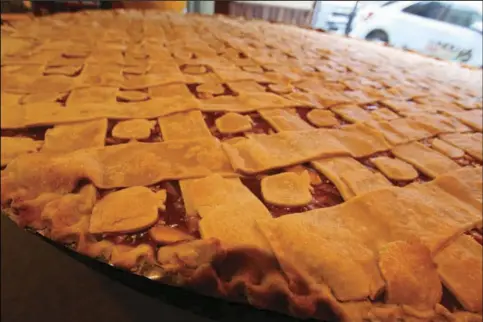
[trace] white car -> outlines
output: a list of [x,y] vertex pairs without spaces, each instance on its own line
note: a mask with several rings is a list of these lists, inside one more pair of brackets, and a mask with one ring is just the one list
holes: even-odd
[[447,60],[457,61],[478,67],[482,67],[482,5],[482,1],[387,1],[380,6],[369,6],[359,11],[353,21],[353,29],[349,36],[374,41],[388,43],[392,46],[416,51],[431,56]]
[[353,11],[357,1],[317,1],[315,5],[313,16],[313,27],[340,34],[345,34],[346,26],[349,20],[349,17],[352,12]]

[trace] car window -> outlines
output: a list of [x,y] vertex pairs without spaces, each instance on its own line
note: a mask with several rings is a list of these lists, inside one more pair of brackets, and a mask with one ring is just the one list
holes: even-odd
[[456,4],[453,6],[451,6],[443,19],[443,21],[456,25],[464,27],[469,27],[475,23],[482,20],[482,16],[478,12],[471,8],[466,6],[463,6]]
[[440,2],[436,1],[421,1],[410,6],[404,9],[403,12],[423,17],[431,19],[439,20],[445,11],[446,11],[447,7],[446,5]]

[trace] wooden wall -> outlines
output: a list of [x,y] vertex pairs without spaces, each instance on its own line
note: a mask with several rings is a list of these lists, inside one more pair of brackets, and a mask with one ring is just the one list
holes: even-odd
[[307,10],[295,8],[291,8],[268,5],[230,1],[229,4],[229,15],[234,16],[242,16],[248,19],[261,19],[273,22],[280,22],[288,24],[292,24],[302,26],[310,26],[311,24],[312,14],[313,10]]

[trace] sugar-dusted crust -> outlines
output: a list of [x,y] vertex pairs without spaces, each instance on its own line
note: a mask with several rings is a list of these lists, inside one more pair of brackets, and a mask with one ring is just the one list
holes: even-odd
[[218,17],[120,10],[111,12],[87,12],[40,18],[9,28],[1,43],[22,39],[28,46],[19,51],[2,53],[1,124],[2,149],[1,208],[18,224],[83,254],[159,282],[189,288],[201,293],[295,316],[330,321],[481,321],[482,205],[481,93],[479,71],[372,44],[288,26]]

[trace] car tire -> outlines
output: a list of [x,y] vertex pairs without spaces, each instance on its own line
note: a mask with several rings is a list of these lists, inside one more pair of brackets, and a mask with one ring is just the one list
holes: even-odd
[[386,32],[385,32],[381,30],[372,30],[365,38],[366,40],[371,41],[387,43],[389,42],[389,38]]

